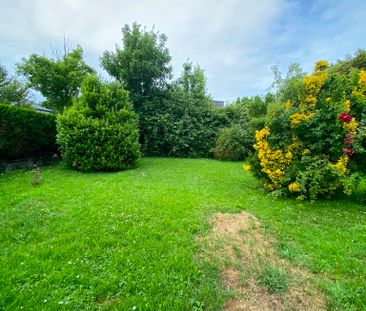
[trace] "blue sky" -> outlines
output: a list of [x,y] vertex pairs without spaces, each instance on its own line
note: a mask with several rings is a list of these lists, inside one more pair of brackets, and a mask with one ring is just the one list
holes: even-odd
[[286,72],[286,68],[290,63],[297,62],[308,72],[312,70],[313,63],[319,59],[326,59],[333,62],[355,52],[359,48],[366,49],[366,0],[323,0],[255,0],[188,0],[184,1],[166,0],[106,0],[102,1],[80,0],[3,0],[1,4],[0,19],[0,61],[10,72],[14,72],[15,64],[32,53],[42,54],[52,56],[51,49],[61,49],[64,35],[68,37],[72,46],[81,45],[84,50],[86,62],[98,70],[101,75],[108,77],[99,66],[99,56],[106,50],[113,50],[116,43],[121,43],[121,28],[124,24],[136,21],[149,29],[154,25],[156,29],[168,36],[167,44],[173,59],[174,76],[178,78],[183,64],[188,58],[199,65],[205,70],[209,93],[217,100],[232,101],[238,97],[264,94],[273,80],[271,66],[278,61],[282,72]]

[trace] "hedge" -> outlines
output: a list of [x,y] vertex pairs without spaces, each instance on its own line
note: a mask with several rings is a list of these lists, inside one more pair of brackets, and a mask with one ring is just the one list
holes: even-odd
[[33,158],[39,158],[51,155],[58,152],[58,148],[56,144],[56,119],[55,115],[42,113],[38,112],[31,108],[20,107],[7,104],[0,104],[0,162],[20,159]]

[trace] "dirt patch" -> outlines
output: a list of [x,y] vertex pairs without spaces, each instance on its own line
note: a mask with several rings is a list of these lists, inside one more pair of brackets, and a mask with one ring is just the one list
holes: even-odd
[[241,238],[241,231],[251,229],[260,225],[259,221],[252,215],[246,212],[243,212],[239,214],[216,213],[214,218],[213,225],[213,232],[217,234],[226,235],[230,235],[230,237]]
[[221,274],[222,278],[222,282],[225,286],[230,287],[239,287],[240,285],[240,272],[235,269],[231,267],[227,267],[223,269]]
[[[234,253],[228,249],[240,250],[235,252],[237,256],[241,256],[245,259],[249,259],[253,263],[257,261],[254,257],[258,257],[258,255],[265,257],[266,256],[272,255],[273,249],[272,245],[268,239],[263,236],[260,223],[254,216],[246,212],[243,212],[239,214],[234,214],[216,213],[213,222],[213,232],[214,238],[220,240],[225,239],[227,243],[226,250],[228,254]],[[230,257],[234,260],[236,258]]]
[[[212,222],[212,233],[205,239],[208,243],[208,250],[206,255],[217,261],[221,267],[221,274],[222,284],[230,290],[235,298],[229,300],[223,310],[234,311],[244,310],[248,311],[285,310],[302,310],[311,311],[326,310],[325,298],[316,287],[313,282],[311,273],[303,269],[292,267],[290,263],[278,256],[274,245],[274,241],[265,235],[259,221],[252,215],[246,212],[238,214],[218,213],[214,215]],[[258,276],[267,266],[276,267],[286,272],[290,281],[287,291],[282,293],[271,294],[265,286],[259,284]]]

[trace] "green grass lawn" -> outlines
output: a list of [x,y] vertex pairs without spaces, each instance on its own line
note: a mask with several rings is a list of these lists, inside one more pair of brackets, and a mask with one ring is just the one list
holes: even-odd
[[366,310],[366,206],[358,203],[355,198],[341,198],[313,203],[268,196],[250,174],[242,170],[241,163],[226,163],[213,160],[167,159],[142,159],[138,169],[116,173],[80,173],[59,165],[42,168],[43,183],[39,186],[32,186],[30,172],[14,172],[0,176],[0,310],[37,310],[87,309],[150,310],[219,310],[229,295],[220,283],[219,266],[198,256],[203,247],[197,237],[208,235],[210,216],[216,212],[237,212],[246,210],[254,214],[265,228],[266,234],[275,238],[279,254],[297,266],[305,267],[315,274],[317,281],[328,297],[330,310]]

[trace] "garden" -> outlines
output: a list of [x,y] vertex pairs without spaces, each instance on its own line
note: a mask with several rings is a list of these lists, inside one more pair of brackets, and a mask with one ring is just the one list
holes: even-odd
[[[34,54],[17,64],[18,73],[28,81],[23,85],[0,66],[0,161],[1,165],[20,159],[32,159],[35,169],[6,172],[0,174],[0,310],[349,310],[366,310],[366,191],[365,180],[366,156],[366,51],[358,50],[354,55],[331,64],[324,60],[317,61],[311,73],[304,72],[298,64],[291,64],[285,76],[274,66],[274,80],[271,90],[263,96],[243,97],[222,108],[216,107],[207,90],[204,70],[190,62],[184,63],[180,78],[173,79],[171,61],[165,35],[134,24],[122,28],[122,45],[100,56],[101,65],[111,78],[107,82],[85,63],[81,46],[65,52],[62,58],[54,59]],[[27,99],[29,89],[38,90],[44,97],[43,106],[53,110],[51,114],[38,112],[31,108]],[[60,159],[56,164],[44,165],[50,157]]]

